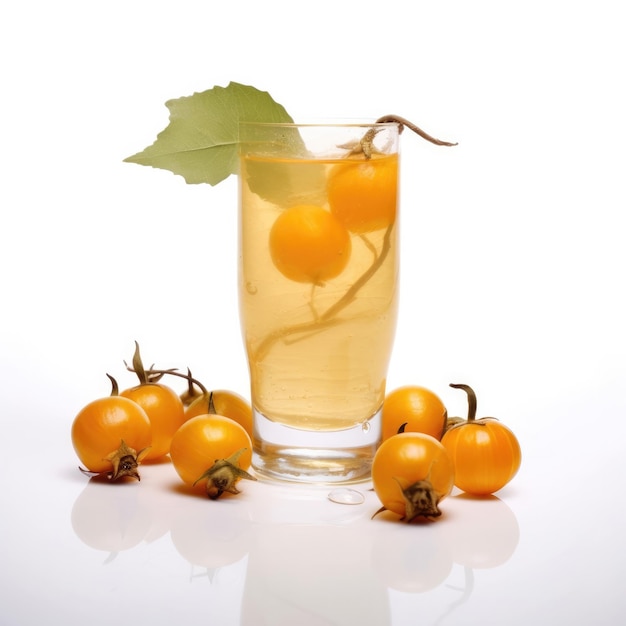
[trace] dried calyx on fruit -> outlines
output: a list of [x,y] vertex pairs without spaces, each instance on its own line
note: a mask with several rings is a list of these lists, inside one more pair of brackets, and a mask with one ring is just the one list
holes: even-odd
[[113,469],[110,478],[116,480],[122,477],[127,476],[141,480],[137,469],[142,459],[148,453],[149,447],[138,452],[128,446],[122,439],[120,448],[106,457],[113,465]]
[[235,495],[240,493],[235,484],[241,479],[244,479],[256,481],[256,478],[238,466],[238,459],[244,451],[243,448],[232,455],[227,459],[216,460],[214,464],[193,483],[194,486],[202,481],[206,480],[206,491],[209,498],[213,500],[218,499],[225,491]]
[[111,463],[112,469],[99,472],[90,471],[79,466],[79,470],[88,477],[105,477],[112,481],[116,481],[122,478],[127,477],[140,480],[140,475],[138,469],[141,462],[148,452],[150,448],[148,447],[138,451],[128,446],[124,440],[121,440],[119,448],[108,455],[103,459]]
[[[429,478],[415,482],[407,488],[402,488],[401,482],[397,481],[399,486],[402,491],[405,507],[405,514],[399,519],[408,523],[420,518],[429,519],[433,519],[442,515],[438,505],[442,497],[434,488]],[[375,512],[372,519],[380,513],[389,509],[383,506]]]

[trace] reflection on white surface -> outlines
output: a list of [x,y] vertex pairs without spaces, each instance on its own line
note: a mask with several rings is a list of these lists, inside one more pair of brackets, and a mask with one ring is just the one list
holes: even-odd
[[449,548],[454,562],[467,568],[480,569],[494,568],[504,564],[513,554],[519,542],[520,531],[516,516],[507,504],[495,496],[483,498],[473,498],[463,493],[450,498],[457,516],[455,525],[444,526],[444,541]]
[[[442,508],[446,507],[444,524],[433,523],[419,533],[406,533],[406,550],[402,552],[389,551],[379,542],[380,554],[373,564],[376,570],[387,577],[393,626],[408,626],[415,623],[415,618],[419,614],[421,622],[436,625],[445,623],[473,594],[475,582],[474,569],[498,568],[512,557],[519,542],[520,531],[516,516],[507,504],[495,496],[476,498],[461,493],[443,501]],[[398,542],[398,530],[389,533],[391,541]],[[437,591],[424,599],[418,596],[432,590]]]
[[307,524],[287,525],[262,525],[258,527],[257,541],[251,553],[244,600],[242,625],[274,624],[282,626],[297,624],[301,625],[370,623],[386,626],[390,623],[386,591],[370,567],[367,529],[361,524],[322,526]]
[[238,561],[222,568],[217,571],[216,576],[212,579],[207,600],[207,624],[220,624],[220,626],[238,626],[242,623],[241,610],[248,565],[248,560],[247,556]]
[[[443,528],[445,524],[445,517],[433,522],[406,525],[386,512],[381,514],[375,529],[371,548],[372,552],[372,566],[385,586],[395,590],[413,593],[422,593],[438,586],[445,580],[452,568],[453,562],[451,551],[446,543]],[[383,519],[383,515],[389,515],[388,519]]]
[[427,596],[389,589],[389,599],[393,626],[415,626],[417,618],[422,623],[434,626],[448,623],[457,611],[471,598],[474,587],[474,574],[470,568],[456,568],[451,571],[445,582],[437,591],[437,597],[433,598],[434,594]]
[[214,571],[237,562],[249,555],[253,538],[252,528],[249,520],[239,517],[226,507],[212,508],[198,506],[196,507],[181,507],[173,517],[170,532],[171,541],[179,554],[193,565]]
[[[357,490],[365,503],[358,505],[342,505],[329,500],[327,488],[260,483],[246,484],[242,495],[211,501],[177,483],[170,464],[144,465],[141,483],[112,484],[99,479],[89,480],[74,502],[70,516],[73,533],[87,548],[108,553],[101,566],[107,566],[121,553],[147,548],[166,537],[176,556],[189,564],[188,581],[196,586],[203,578],[207,584],[207,616],[220,617],[220,623],[246,626],[279,625],[355,624],[402,625],[407,605],[415,604],[410,613],[422,602],[419,598],[441,588],[446,599],[437,605],[442,617],[472,595],[473,569],[499,567],[512,557],[519,540],[519,526],[513,511],[498,497],[479,499],[457,494],[442,501],[443,517],[433,522],[405,524],[389,511],[370,519],[380,505],[368,483]],[[458,583],[459,570],[463,571],[463,581]]]
[[119,552],[133,548],[142,542],[148,534],[152,522],[150,512],[140,502],[141,490],[136,488],[136,483],[97,485],[91,480],[74,503],[71,515],[72,528],[79,539],[92,548],[108,552],[114,555]]

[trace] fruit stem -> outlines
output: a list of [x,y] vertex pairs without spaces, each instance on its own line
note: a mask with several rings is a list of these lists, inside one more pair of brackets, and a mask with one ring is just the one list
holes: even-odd
[[145,371],[141,357],[140,352],[139,345],[137,341],[135,341],[135,350],[132,361],[133,365],[134,371],[137,375],[139,379],[140,384],[146,384],[148,381],[148,377]]
[[107,372],[106,376],[108,377],[111,382],[112,388],[110,396],[118,396],[119,394],[119,387],[117,382],[115,378],[109,374]]
[[[161,376],[166,375],[170,375],[186,379],[189,382],[196,385],[201,391],[205,395],[209,395],[210,392],[208,390],[200,381],[191,376],[189,369],[187,374],[183,374],[173,369],[161,370],[150,368],[149,372],[151,376],[152,375],[157,375]],[[127,364],[126,365],[126,369],[131,372],[137,373],[135,369]]]
[[448,142],[440,140],[430,135],[408,120],[402,117],[395,115],[386,115],[377,119],[376,122],[378,124],[394,122],[399,125],[400,134],[405,126],[426,140],[436,145],[445,146],[455,146],[459,144],[456,142]]
[[477,400],[476,395],[472,388],[468,385],[462,384],[450,384],[450,388],[451,387],[459,389],[463,389],[467,394],[468,398],[468,416],[467,421],[471,422],[475,421],[477,409]]
[[365,285],[381,266],[387,255],[390,249],[390,240],[391,232],[393,228],[393,223],[387,229],[384,236],[383,245],[380,254],[369,267],[338,301],[321,315],[321,320],[326,320],[331,319],[351,302],[352,302],[361,288]]
[[187,390],[180,395],[181,400],[186,407],[193,402],[196,398],[202,395],[202,391],[198,392],[194,383],[191,378],[192,376],[191,372],[189,368],[187,368]]

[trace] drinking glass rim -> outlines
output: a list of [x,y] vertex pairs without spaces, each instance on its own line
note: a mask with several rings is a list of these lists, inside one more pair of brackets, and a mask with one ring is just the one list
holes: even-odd
[[399,122],[391,121],[385,122],[348,120],[344,121],[323,121],[291,122],[256,121],[252,120],[241,120],[238,122],[239,126],[252,125],[256,126],[284,128],[313,128],[317,127],[332,128],[390,128],[400,126]]

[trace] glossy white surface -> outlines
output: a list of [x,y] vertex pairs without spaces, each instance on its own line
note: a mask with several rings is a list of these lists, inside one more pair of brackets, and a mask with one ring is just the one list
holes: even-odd
[[[137,623],[166,624],[273,625],[556,624],[612,626],[626,621],[623,482],[626,429],[624,190],[625,102],[621,78],[626,54],[618,3],[500,2],[416,2],[409,20],[403,1],[299,4],[306,19],[273,21],[284,3],[126,2],[91,3],[62,1],[17,3],[0,8],[0,52],[5,60],[0,84],[1,146],[0,453],[0,625]],[[215,188],[187,186],[169,173],[122,163],[123,158],[145,147],[168,122],[164,101],[233,80],[265,88],[297,118],[374,117],[395,111],[442,138],[460,141],[455,149],[436,148],[406,134],[402,138],[402,305],[388,387],[415,382],[439,392],[452,415],[465,414],[465,397],[447,384],[462,381],[476,388],[479,415],[496,415],[517,433],[523,450],[522,468],[510,485],[485,502],[455,494],[442,503],[443,518],[428,525],[405,525],[385,515],[370,519],[380,505],[366,484],[357,486],[365,501],[354,506],[332,503],[327,490],[246,482],[239,497],[213,502],[186,494],[169,464],[144,466],[141,484],[95,485],[79,473],[69,435],[72,418],[85,403],[108,392],[107,371],[125,386],[134,382],[123,366],[138,339],[147,363],[190,369],[209,386],[247,392],[247,374],[236,315],[236,185],[233,179]]]

